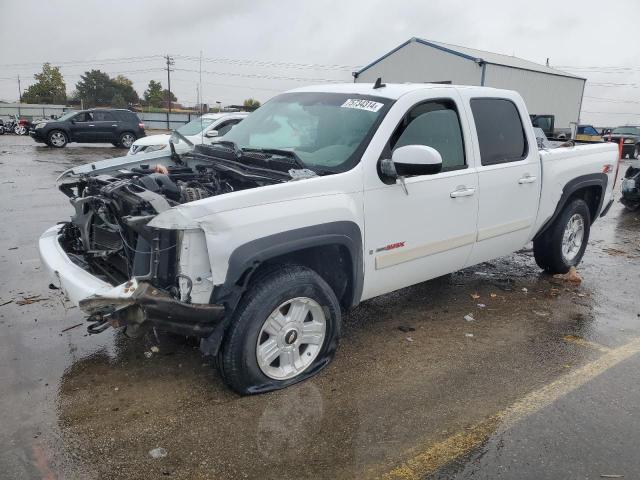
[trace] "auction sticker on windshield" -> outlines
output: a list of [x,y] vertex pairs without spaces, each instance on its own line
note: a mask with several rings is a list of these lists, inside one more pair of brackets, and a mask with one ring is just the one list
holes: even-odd
[[340,106],[343,108],[350,108],[364,110],[374,112],[378,112],[385,104],[365,99],[348,99]]

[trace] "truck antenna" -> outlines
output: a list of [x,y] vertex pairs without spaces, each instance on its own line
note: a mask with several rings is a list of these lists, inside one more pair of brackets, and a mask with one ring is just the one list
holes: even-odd
[[382,77],[378,77],[374,84],[373,89],[378,89],[386,86],[386,84],[383,84],[381,78]]

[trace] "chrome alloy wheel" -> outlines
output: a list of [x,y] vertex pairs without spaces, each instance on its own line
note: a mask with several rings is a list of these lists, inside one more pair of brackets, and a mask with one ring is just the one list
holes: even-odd
[[123,146],[123,147],[130,148],[135,141],[135,137],[131,134],[126,133],[128,134],[124,134],[121,138],[121,142]]
[[313,299],[306,297],[297,297],[284,302],[273,311],[264,322],[258,336],[256,348],[256,356],[259,367],[264,374],[270,378],[278,380],[286,380],[297,376],[310,366],[319,354],[325,340],[327,325],[326,318],[323,308]]
[[53,145],[57,147],[61,147],[65,145],[66,143],[66,138],[64,134],[65,133],[59,132],[53,132],[50,137],[50,141]]
[[578,254],[582,246],[585,232],[584,221],[583,217],[578,214],[574,214],[569,220],[565,228],[562,240],[562,254],[566,262],[571,262]]

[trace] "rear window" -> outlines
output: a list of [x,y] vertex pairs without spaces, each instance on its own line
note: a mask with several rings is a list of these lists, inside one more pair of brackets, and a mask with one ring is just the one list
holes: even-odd
[[490,98],[471,99],[471,107],[476,127],[480,149],[482,165],[491,165],[522,160],[526,157],[528,148],[521,119],[515,104],[509,100]]

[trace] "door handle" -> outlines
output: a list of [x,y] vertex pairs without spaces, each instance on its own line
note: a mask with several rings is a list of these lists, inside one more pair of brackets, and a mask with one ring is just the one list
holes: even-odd
[[463,186],[459,186],[455,191],[450,192],[450,197],[453,198],[463,197],[470,196],[474,195],[476,189],[474,188],[468,188]]
[[114,127],[117,127],[117,124],[113,124],[110,126]]
[[91,127],[95,127],[95,125],[93,124],[91,124],[87,126]]
[[518,180],[518,183],[521,184],[526,184],[533,183],[538,179],[536,178],[538,177],[527,174],[526,174]]

